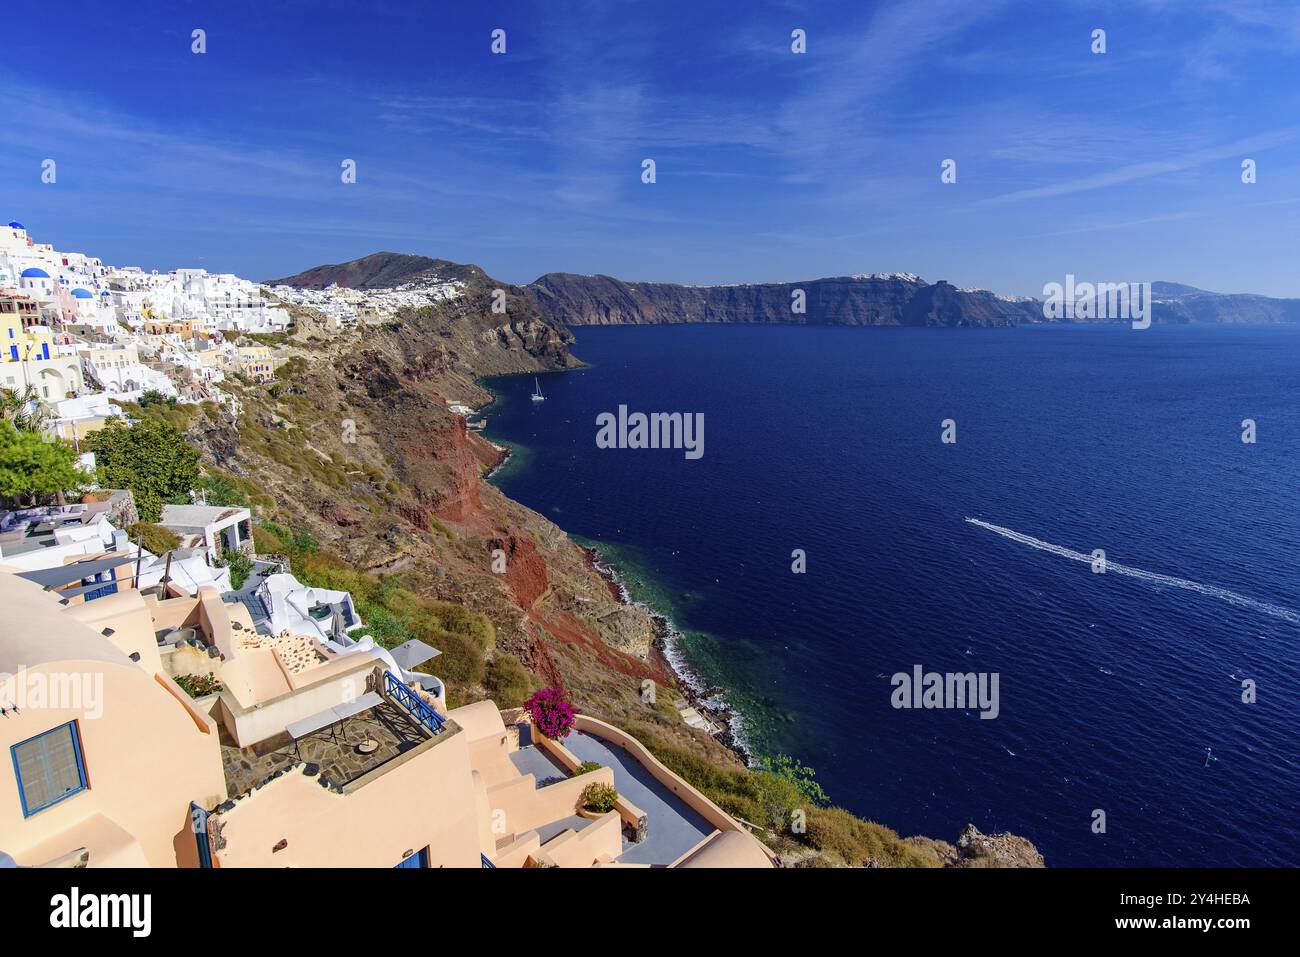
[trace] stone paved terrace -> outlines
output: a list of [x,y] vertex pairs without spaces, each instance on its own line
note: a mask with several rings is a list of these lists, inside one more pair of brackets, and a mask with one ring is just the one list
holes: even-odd
[[641,809],[647,817],[648,831],[646,839],[640,843],[630,843],[625,839],[619,862],[667,866],[714,831],[713,826],[661,783],[636,759],[621,748],[595,736],[574,731],[564,740],[564,744],[579,760],[596,762],[613,769],[616,787],[619,793]]
[[[299,740],[297,748],[285,735],[275,749],[257,756],[251,749],[239,749],[222,727],[221,732],[221,751],[228,791],[230,798],[245,793],[260,781],[300,760],[321,766],[321,780],[336,786],[343,786],[427,740],[425,736],[400,707],[386,701],[365,712],[348,718],[334,740],[329,729],[321,730]],[[381,745],[373,754],[360,754],[355,745],[371,737]]]

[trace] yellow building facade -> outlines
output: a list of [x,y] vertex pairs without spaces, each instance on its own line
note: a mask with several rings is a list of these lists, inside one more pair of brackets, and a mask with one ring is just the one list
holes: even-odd
[[80,363],[73,348],[56,342],[52,329],[42,324],[38,303],[26,297],[0,293],[0,386],[22,393],[30,386],[42,400],[55,401],[82,392],[83,386]]

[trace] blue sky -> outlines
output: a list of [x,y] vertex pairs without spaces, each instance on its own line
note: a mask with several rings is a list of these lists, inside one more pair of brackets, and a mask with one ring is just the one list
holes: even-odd
[[[0,218],[22,220],[40,241],[151,269],[199,266],[264,279],[385,249],[474,262],[505,281],[526,282],[547,271],[600,272],[631,279],[710,283],[790,280],[862,272],[908,271],[962,285],[1033,295],[1068,272],[1097,281],[1175,280],[1217,290],[1300,296],[1295,246],[1300,213],[1300,4],[1183,0],[1118,2],[927,0],[799,4],[771,2],[321,3],[119,4],[10,2],[0,81]],[[40,183],[41,160],[57,160],[57,184]],[[192,29],[207,30],[207,54],[190,53]],[[490,53],[492,29],[507,30],[507,54]],[[940,183],[940,162],[957,160],[957,184]],[[1241,183],[1242,159],[1257,160],[1258,183]],[[341,160],[357,161],[357,184],[340,182]],[[1092,29],[1107,30],[1107,53],[1090,52]],[[790,52],[792,29],[806,30],[808,53]],[[641,183],[642,159],[656,160],[657,183]]]

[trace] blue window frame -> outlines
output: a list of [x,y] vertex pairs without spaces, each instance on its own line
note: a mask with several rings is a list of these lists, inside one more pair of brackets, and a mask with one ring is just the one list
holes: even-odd
[[11,359],[15,361],[19,361],[18,347],[15,345],[10,345],[10,351]]
[[49,343],[42,343],[42,359],[47,360],[50,358],[49,347]]
[[77,722],[74,720],[11,746],[11,754],[24,817],[29,817],[84,790],[88,787]]
[[418,852],[409,856],[396,865],[394,869],[411,868],[428,868],[429,864],[429,849],[427,846]]

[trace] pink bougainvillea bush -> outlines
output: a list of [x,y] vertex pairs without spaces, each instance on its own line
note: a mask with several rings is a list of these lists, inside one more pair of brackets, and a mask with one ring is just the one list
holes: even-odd
[[541,689],[534,693],[524,704],[536,728],[547,737],[553,739],[562,739],[568,735],[575,722],[575,711],[572,705],[566,700],[562,689],[554,686]]

